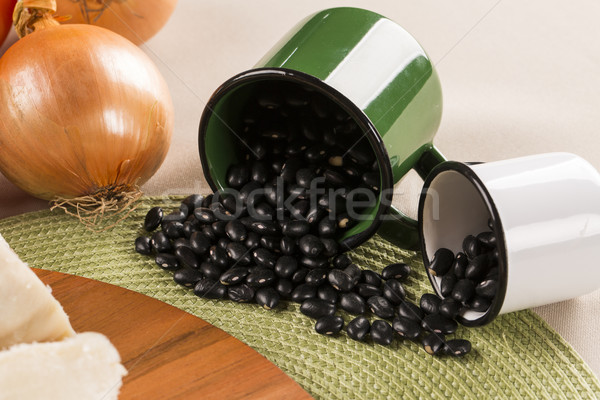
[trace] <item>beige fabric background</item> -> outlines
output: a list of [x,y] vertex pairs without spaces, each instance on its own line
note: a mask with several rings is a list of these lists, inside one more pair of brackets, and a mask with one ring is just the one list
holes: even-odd
[[[448,158],[465,161],[489,161],[549,151],[568,151],[581,155],[600,170],[600,139],[598,135],[600,96],[600,3],[595,0],[552,1],[486,0],[422,0],[418,1],[396,0],[360,1],[306,0],[299,2],[264,0],[180,0],[176,10],[165,29],[143,47],[162,71],[171,89],[176,113],[174,138],[167,158],[161,169],[142,189],[149,195],[185,194],[208,191],[202,174],[197,148],[197,126],[205,103],[213,91],[227,78],[250,67],[292,26],[310,13],[333,6],[356,6],[370,9],[394,19],[414,35],[428,52],[438,69],[444,93],[444,115],[435,143]],[[599,376],[600,370],[600,290],[576,299],[539,308],[535,310],[571,343]],[[27,196],[0,176],[0,218],[47,207],[46,203]],[[398,185],[397,205],[413,214],[420,182],[410,177]],[[598,260],[589,260],[589,268],[599,268]],[[565,260],[565,274],[569,271],[569,260]]]

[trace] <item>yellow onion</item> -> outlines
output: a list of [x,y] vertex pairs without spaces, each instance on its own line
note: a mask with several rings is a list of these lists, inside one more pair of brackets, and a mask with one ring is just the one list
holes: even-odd
[[156,34],[167,22],[175,8],[177,0],[57,0],[57,15],[71,17],[62,23],[85,23],[107,28],[125,37],[138,45],[146,41]]
[[[51,200],[76,199],[71,203],[78,205],[77,198],[94,199],[101,203],[106,200],[119,199],[120,194],[134,192],[156,172],[166,156],[172,135],[173,107],[167,85],[155,65],[137,46],[109,30],[89,25],[59,25],[51,19],[53,0],[24,0],[16,5],[23,8],[16,28],[20,34],[33,31],[13,45],[0,60],[0,171],[13,183],[34,196]],[[43,2],[48,8],[39,8]]]

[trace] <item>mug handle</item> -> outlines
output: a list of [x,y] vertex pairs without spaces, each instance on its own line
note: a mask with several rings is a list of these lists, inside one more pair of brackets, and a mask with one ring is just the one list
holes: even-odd
[[[403,249],[410,250],[420,250],[420,239],[418,229],[418,222],[407,216],[395,207],[391,205],[389,210],[377,232],[382,238]],[[432,144],[421,156],[413,168],[424,181],[434,167],[447,160]]]

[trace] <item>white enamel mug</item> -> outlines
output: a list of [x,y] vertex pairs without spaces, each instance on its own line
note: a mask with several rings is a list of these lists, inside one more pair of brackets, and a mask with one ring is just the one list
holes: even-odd
[[486,312],[464,311],[456,319],[465,326],[477,326],[491,322],[497,315],[577,297],[600,288],[600,267],[597,262],[600,249],[600,174],[584,159],[570,153],[550,153],[472,165],[457,162],[446,162],[436,167],[426,179],[419,203],[419,226],[424,263],[434,290],[440,297],[440,278],[429,274],[429,264],[436,250],[445,246],[455,253],[461,251],[464,237],[490,230],[487,223],[490,218],[497,239],[499,276],[497,294]]

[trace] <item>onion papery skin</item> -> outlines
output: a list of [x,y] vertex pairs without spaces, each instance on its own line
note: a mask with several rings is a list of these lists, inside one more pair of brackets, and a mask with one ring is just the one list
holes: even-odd
[[57,16],[71,16],[69,20],[60,23],[67,24],[71,23],[80,24],[91,24],[109,29],[125,37],[137,45],[144,43],[158,32],[167,22],[175,8],[177,0],[57,0]]
[[70,198],[94,194],[100,191],[109,192],[114,188],[127,189],[144,183],[158,170],[168,152],[173,128],[173,106],[167,85],[160,73],[149,57],[136,46],[122,37],[106,29],[88,25],[71,25],[47,28],[27,35],[12,46],[0,60],[0,171],[15,184],[32,195],[43,199]]

